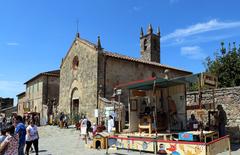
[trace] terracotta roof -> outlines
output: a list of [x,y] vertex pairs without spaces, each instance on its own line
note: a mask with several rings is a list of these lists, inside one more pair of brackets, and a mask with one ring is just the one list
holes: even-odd
[[140,59],[135,58],[123,55],[120,54],[107,51],[102,52],[107,56],[116,58],[125,60],[130,61],[137,62],[145,64],[153,65],[159,67],[171,69],[181,71],[192,74],[192,72],[187,71],[180,69],[165,65],[155,62],[147,61]]
[[[136,58],[131,57],[119,54],[120,53],[109,52],[111,51],[102,50],[104,54],[104,55],[115,58],[129,61],[137,62],[141,63],[155,66],[165,68],[176,70],[184,72],[191,74],[193,73],[182,69],[176,68],[169,66],[165,65],[155,62],[147,61]],[[90,47],[91,47],[97,50],[97,45],[87,40],[80,38],[76,37],[74,41],[74,43],[76,39],[89,46]],[[65,60],[67,56],[70,51],[71,47],[68,52],[63,61],[65,61]]]
[[23,92],[18,94],[15,96],[20,96],[25,95],[25,92]]
[[34,80],[43,75],[50,76],[60,76],[60,70],[55,70],[51,71],[45,72],[40,73],[29,80],[24,83],[25,84],[26,84]]
[[60,75],[60,70],[52,70],[54,71],[50,71],[41,73],[39,74],[46,75],[51,75],[49,76],[54,75],[52,76]]
[[17,106],[13,106],[11,107],[5,108],[0,110],[0,112],[1,112],[12,109],[15,111],[17,111]]

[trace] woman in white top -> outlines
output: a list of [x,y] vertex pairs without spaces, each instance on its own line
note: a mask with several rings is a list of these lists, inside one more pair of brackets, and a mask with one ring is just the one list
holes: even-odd
[[34,150],[35,148],[36,155],[38,155],[38,140],[39,138],[37,126],[36,127],[35,122],[34,120],[30,120],[28,127],[26,129],[26,154],[29,155],[29,150],[32,144],[34,145]]
[[112,130],[114,126],[114,121],[112,116],[110,114],[108,122],[108,133],[112,132]]
[[83,135],[87,135],[87,121],[88,121],[86,117],[84,116],[82,121],[81,122],[81,134]]

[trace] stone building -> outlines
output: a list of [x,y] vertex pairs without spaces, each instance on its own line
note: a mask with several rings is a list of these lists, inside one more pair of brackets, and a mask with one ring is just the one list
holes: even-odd
[[43,125],[47,123],[50,115],[51,115],[55,112],[53,109],[53,105],[58,103],[59,93],[59,75],[60,71],[58,70],[53,70],[55,71],[44,72],[37,75],[26,82],[23,84],[26,84],[26,101],[24,106],[26,111],[25,112],[29,111],[30,112],[36,112],[40,113],[40,121],[41,125]]
[[17,111],[18,115],[24,116],[23,115],[25,111],[29,111],[29,109],[26,109],[26,94],[27,93],[23,92],[17,95],[18,100],[17,103]]
[[[208,121],[208,113],[210,106],[211,104],[213,109],[213,102],[215,105],[215,111],[218,104],[222,105],[227,115],[227,124],[226,126],[228,134],[230,134],[231,141],[235,143],[240,143],[240,112],[239,114],[240,106],[240,87],[238,86],[239,87],[219,88],[214,90],[214,96],[212,90],[206,90],[202,91],[202,95],[201,102],[204,106],[203,111],[204,112],[202,118],[205,125]],[[188,92],[187,95],[187,106],[194,106],[198,105],[199,96],[198,95],[199,91],[194,91],[192,92]],[[188,118],[189,118],[192,113],[197,114],[197,110],[193,109],[194,110],[187,110]],[[200,120],[202,119],[198,118],[196,118]]]
[[[136,80],[144,79],[155,76],[159,77],[163,77],[165,72],[167,72],[169,78],[187,75],[191,74],[191,72],[186,71],[165,65],[160,63],[160,30],[155,34],[150,24],[146,34],[144,34],[142,28],[140,35],[141,58],[139,59],[107,51],[102,48],[99,36],[96,45],[86,40],[82,39],[78,33],[61,64],[60,71],[60,87],[59,110],[72,116],[76,114],[84,114],[93,121],[95,121],[94,114],[94,109],[98,109],[98,96],[104,97],[109,99],[113,94],[113,88],[117,85],[131,81]],[[127,102],[128,92],[124,89],[121,98],[121,102],[125,103],[127,109]]]
[[14,99],[12,98],[4,98],[0,97],[0,110],[3,109],[10,108],[8,107],[13,107]]
[[17,106],[10,106],[12,107],[5,108],[0,110],[0,114],[7,118],[7,122],[9,120],[12,115],[12,114],[17,112]]

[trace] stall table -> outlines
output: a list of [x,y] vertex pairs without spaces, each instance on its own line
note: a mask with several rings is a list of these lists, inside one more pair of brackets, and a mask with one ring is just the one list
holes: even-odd
[[[212,141],[218,138],[219,138],[218,132],[214,131],[203,131],[203,138],[205,143],[209,142],[207,141]],[[193,139],[199,139],[200,141],[201,131],[187,131],[189,132],[184,132],[187,133],[191,134],[195,137],[198,137]]]
[[[228,152],[228,154],[231,154],[231,152],[229,136],[226,136],[214,139],[214,138],[217,134],[213,132],[209,132],[205,134],[206,135],[204,136],[213,138],[214,140],[207,142],[182,141],[174,140],[168,140],[167,136],[170,136],[167,134],[159,134],[157,138],[153,136],[147,136],[121,135],[117,135],[108,137],[108,141],[115,142],[113,143],[109,143],[109,147],[115,146],[119,149],[136,150],[140,151],[153,152],[165,152],[165,154],[173,154],[194,155],[214,155],[223,152]],[[194,133],[194,134],[198,135],[198,132]]]

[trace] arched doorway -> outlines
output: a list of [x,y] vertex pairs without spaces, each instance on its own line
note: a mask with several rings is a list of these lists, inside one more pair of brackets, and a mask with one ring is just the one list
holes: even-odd
[[80,97],[79,96],[79,92],[77,88],[75,88],[72,90],[71,101],[70,110],[70,114],[73,119],[77,119],[75,118],[78,117],[80,113],[79,111],[79,107],[80,101],[79,102]]

